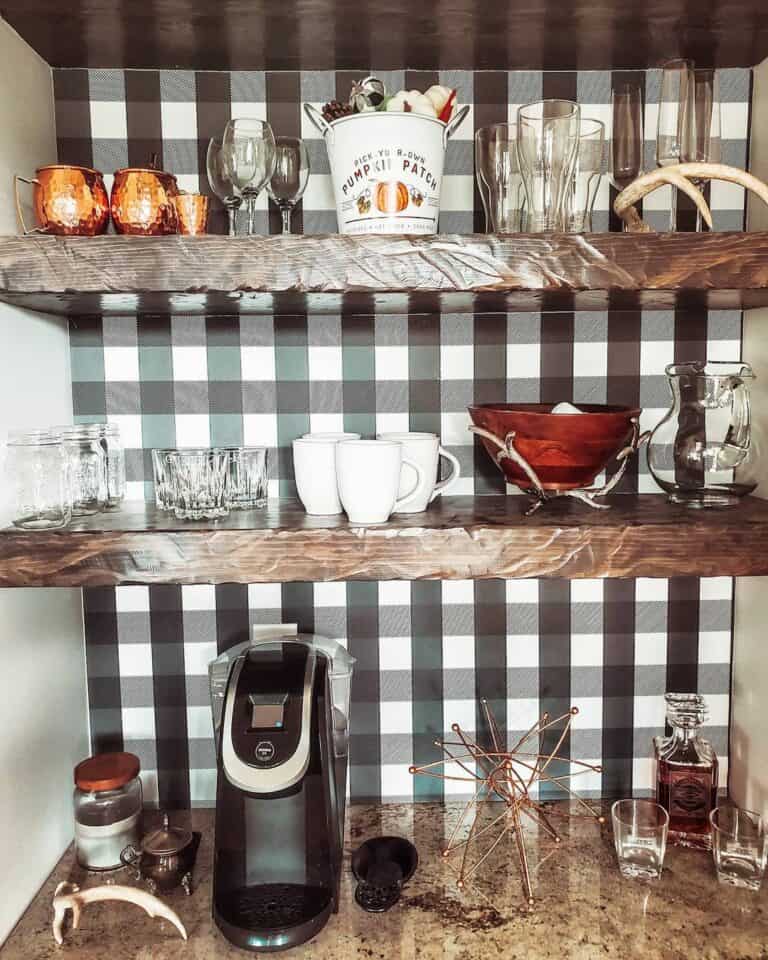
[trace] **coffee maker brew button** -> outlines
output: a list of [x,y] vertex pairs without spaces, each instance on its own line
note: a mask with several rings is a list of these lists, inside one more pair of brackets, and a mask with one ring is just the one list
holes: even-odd
[[254,753],[256,760],[263,763],[267,763],[274,759],[275,753],[275,747],[272,742],[264,740],[259,742],[256,747]]

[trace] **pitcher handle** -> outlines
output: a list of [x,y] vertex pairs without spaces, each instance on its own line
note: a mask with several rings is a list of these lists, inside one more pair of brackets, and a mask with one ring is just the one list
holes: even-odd
[[445,458],[451,463],[453,468],[451,474],[445,479],[437,483],[429,500],[430,503],[439,495],[445,492],[457,482],[461,474],[459,462],[455,456],[440,446],[438,451],[439,455]]
[[402,458],[401,463],[411,467],[416,473],[416,483],[413,489],[407,494],[396,500],[392,510],[393,513],[398,511],[405,505],[422,493],[423,488],[428,483],[424,469],[411,460],[406,458]]
[[448,140],[455,132],[461,124],[469,112],[469,105],[465,105],[459,109],[450,121],[445,126],[443,133],[443,145],[446,145]]
[[24,221],[19,194],[18,185],[20,181],[29,185],[35,185],[40,186],[39,180],[35,178],[26,178],[19,175],[14,175],[14,186],[15,200],[17,216],[22,228],[23,234],[26,235],[37,232],[44,232],[43,228],[39,227],[28,229]]
[[324,137],[330,135],[332,140],[332,130],[331,126],[319,110],[310,103],[306,102],[303,105],[304,113],[313,125]]

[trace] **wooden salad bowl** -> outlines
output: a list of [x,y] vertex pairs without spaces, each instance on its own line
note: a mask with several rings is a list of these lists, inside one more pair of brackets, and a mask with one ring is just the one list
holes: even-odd
[[499,443],[483,436],[479,437],[487,452],[503,472],[508,482],[526,490],[531,490],[532,481],[523,468],[509,456],[499,456],[502,446],[511,444],[537,475],[545,491],[564,491],[589,487],[598,475],[631,441],[641,412],[639,408],[605,404],[578,404],[580,413],[551,414],[554,404],[536,403],[487,403],[468,407],[473,424],[496,437]]

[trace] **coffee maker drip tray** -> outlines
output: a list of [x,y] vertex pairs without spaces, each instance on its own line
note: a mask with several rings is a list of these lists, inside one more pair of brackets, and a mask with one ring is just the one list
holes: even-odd
[[217,921],[223,928],[229,939],[247,948],[260,950],[283,949],[306,941],[323,927],[332,908],[332,891],[325,887],[286,883],[269,883],[238,888],[219,898],[216,907]]

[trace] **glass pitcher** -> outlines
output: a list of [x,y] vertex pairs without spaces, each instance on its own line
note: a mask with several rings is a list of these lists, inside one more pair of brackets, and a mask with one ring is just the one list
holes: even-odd
[[670,501],[693,507],[732,506],[757,487],[756,462],[758,453],[751,430],[748,382],[755,376],[747,363],[694,361],[671,364],[665,368],[673,400],[671,409],[652,432],[648,449],[648,462],[651,473]]

